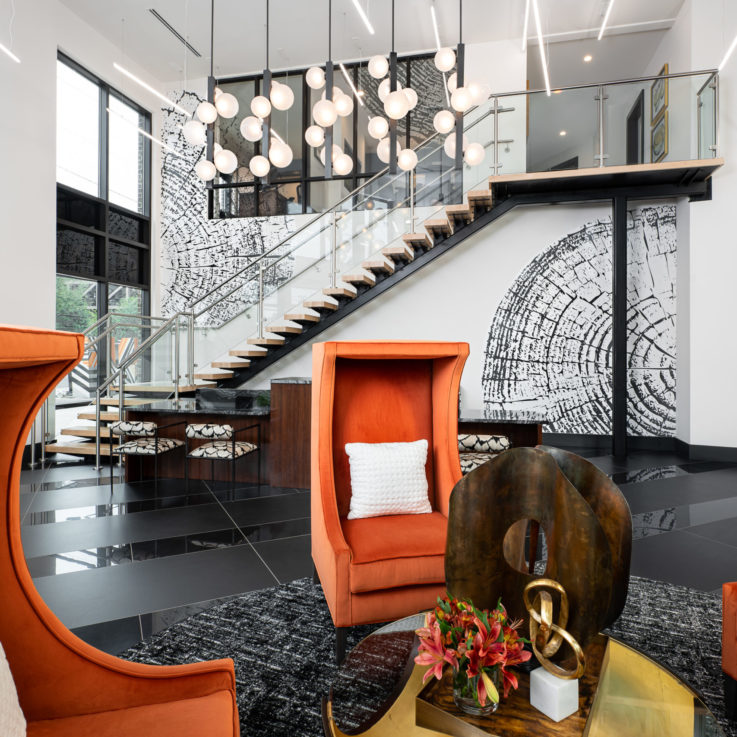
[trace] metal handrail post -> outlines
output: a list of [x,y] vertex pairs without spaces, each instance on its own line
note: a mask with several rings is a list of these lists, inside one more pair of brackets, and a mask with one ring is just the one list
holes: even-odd
[[332,217],[332,236],[331,259],[330,284],[332,288],[336,288],[337,284],[337,214],[335,210],[333,210]]
[[36,456],[35,450],[36,440],[36,417],[34,417],[31,429],[31,442],[30,457],[31,457],[29,466],[32,470],[37,466],[35,458]]
[[257,318],[258,322],[258,339],[264,339],[264,293],[263,270],[263,264],[259,263],[259,275],[258,290],[259,292]]
[[41,413],[41,466],[44,467],[46,459],[46,449],[47,423],[48,399],[43,402]]
[[499,164],[498,160],[499,156],[498,148],[499,144],[499,105],[498,98],[494,96],[493,105],[493,175],[497,175],[499,170]]
[[416,182],[414,169],[408,172],[409,183],[410,209],[410,233],[415,234],[415,224],[416,220],[415,209]]
[[101,469],[100,458],[100,440],[101,418],[100,416],[101,412],[101,391],[99,387],[96,390],[96,420],[95,424],[96,428],[96,459],[95,470],[99,471]]
[[179,325],[179,318],[175,322],[174,345],[174,376],[175,400],[179,401],[179,367],[180,363],[179,354],[180,348]]
[[714,145],[714,157],[718,157],[719,153],[719,144],[720,122],[719,118],[720,110],[720,105],[719,94],[720,90],[719,83],[719,74],[714,74],[714,115],[715,123],[714,134],[715,138]]
[[609,157],[605,152],[604,108],[604,102],[605,98],[603,85],[598,85],[598,93],[595,98],[598,102],[599,154],[595,157],[599,159],[599,167],[605,167],[605,159]]
[[[125,386],[125,368],[119,368],[118,398],[119,400],[119,420],[124,421],[124,414],[125,404],[124,400]],[[118,466],[122,467],[123,463],[123,456],[121,453],[119,456]],[[111,460],[111,470],[112,468],[112,458]]]
[[194,343],[195,339],[195,335],[194,322],[195,320],[193,308],[188,315],[188,383],[191,387],[194,385],[195,349]]

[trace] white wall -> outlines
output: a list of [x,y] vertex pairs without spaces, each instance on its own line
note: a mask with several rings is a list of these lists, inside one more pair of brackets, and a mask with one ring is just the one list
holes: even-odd
[[[720,75],[720,131],[719,154],[726,162],[713,176],[712,201],[691,204],[687,229],[679,222],[678,312],[679,316],[678,345],[679,363],[678,438],[695,445],[737,447],[737,382],[734,375],[737,362],[737,344],[732,323],[737,312],[737,291],[734,286],[737,275],[737,253],[734,230],[734,203],[737,198],[737,54],[734,54]],[[664,62],[669,62],[671,72],[716,68],[737,31],[737,4],[713,0],[686,0],[675,24],[654,54],[648,72],[657,73]]]
[[[0,322],[50,328],[55,326],[56,220],[56,137],[55,114],[57,49],[62,51],[153,113],[154,131],[158,125],[159,101],[114,69],[113,62],[118,61],[156,87],[160,83],[126,58],[124,54],[63,5],[55,0],[25,0],[16,4],[14,49],[22,64],[15,64],[3,55],[0,61],[0,96],[11,104],[4,105],[0,121],[0,159],[3,163],[3,175],[0,181],[0,214],[3,266],[0,272]],[[154,144],[152,166],[152,200],[154,221],[158,221],[159,153]],[[152,270],[157,268],[157,231],[153,231]]]

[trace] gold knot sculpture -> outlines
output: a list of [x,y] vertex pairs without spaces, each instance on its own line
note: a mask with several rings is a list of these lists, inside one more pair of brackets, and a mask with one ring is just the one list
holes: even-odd
[[[563,586],[553,579],[539,578],[527,584],[523,593],[524,605],[530,616],[529,628],[532,650],[542,667],[552,674],[563,679],[577,679],[583,674],[585,667],[585,655],[579,644],[565,628],[568,622],[569,609],[568,598]],[[568,670],[549,660],[558,652],[564,640],[571,647],[576,659],[576,668]],[[560,609],[557,624],[553,620],[553,599],[550,592],[544,589],[551,589],[560,595]],[[541,588],[531,604],[530,600],[530,592]]]

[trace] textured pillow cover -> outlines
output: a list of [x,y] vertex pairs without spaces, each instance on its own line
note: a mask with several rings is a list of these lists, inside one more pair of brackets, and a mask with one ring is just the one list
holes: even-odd
[[1,644],[0,645],[0,736],[5,737],[26,737],[26,720],[20,707],[15,684]]
[[458,434],[458,444],[460,452],[495,453],[503,452],[511,447],[510,439],[507,436],[501,435],[466,434]]
[[424,439],[413,442],[373,443],[347,443],[344,447],[349,458],[351,485],[352,492],[348,520],[388,515],[432,513],[428,495],[428,486],[425,468],[429,442]]

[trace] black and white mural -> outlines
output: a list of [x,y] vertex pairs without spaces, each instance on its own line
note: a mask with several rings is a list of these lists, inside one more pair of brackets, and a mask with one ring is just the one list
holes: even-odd
[[[493,317],[488,336],[482,381],[485,408],[497,409],[533,409],[542,411],[549,419],[546,431],[562,433],[611,434],[612,226],[611,217],[590,222],[550,246],[526,266],[504,296]],[[676,205],[667,204],[635,208],[628,213],[628,434],[638,436],[671,436],[675,435],[676,382]]]
[[[295,218],[290,216],[238,219],[207,219],[207,188],[194,172],[195,165],[202,155],[204,148],[190,146],[181,135],[181,127],[185,120],[183,115],[173,110],[163,110],[161,137],[167,148],[162,148],[161,205],[161,310],[165,316],[186,308],[259,255],[275,246],[296,229]],[[257,294],[257,281],[244,278],[230,284],[238,287],[234,294],[204,314],[201,323],[217,327],[242,311]],[[280,283],[291,274],[291,260],[287,257],[265,273],[266,285]],[[182,108],[193,111],[202,99],[193,92],[180,92],[173,97]]]

